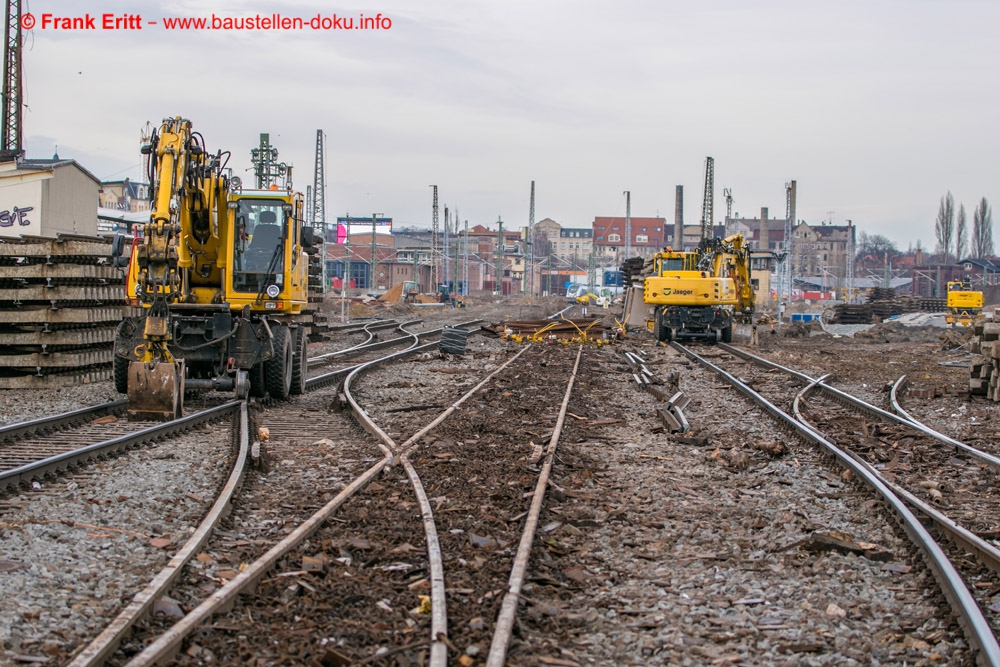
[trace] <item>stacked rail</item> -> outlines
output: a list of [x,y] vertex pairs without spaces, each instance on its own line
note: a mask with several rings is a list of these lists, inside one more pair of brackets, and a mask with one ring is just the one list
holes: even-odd
[[69,386],[110,379],[115,328],[127,313],[122,272],[113,266],[110,240],[99,236],[59,235],[55,238],[32,237],[0,238],[0,389],[15,389]]

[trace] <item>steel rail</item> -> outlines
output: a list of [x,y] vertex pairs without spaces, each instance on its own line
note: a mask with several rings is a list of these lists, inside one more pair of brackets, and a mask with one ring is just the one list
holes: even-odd
[[[1000,458],[970,446],[932,429],[915,420],[910,420],[882,409],[825,383],[819,383],[818,388],[831,396],[834,401],[846,406],[860,410],[887,423],[910,427],[942,443],[955,448],[972,457],[995,468],[1000,469]],[[753,363],[778,370],[796,377],[806,384],[814,382],[814,378],[727,344],[720,344],[716,346]]]
[[527,518],[508,583],[508,590],[504,597],[494,628],[494,632],[486,662],[486,667],[502,667],[505,663],[521,592],[525,577],[532,547],[556,450],[564,424],[573,387],[576,379],[583,350],[580,346],[561,406],[550,442],[547,449],[544,463],[535,488]]
[[368,338],[363,342],[353,346],[340,350],[308,358],[308,363],[312,364],[330,360],[340,357],[359,353],[372,344],[377,337],[374,331],[380,329],[385,329],[391,326],[397,330],[406,334],[404,327],[413,324],[423,321],[419,319],[397,324],[395,322],[388,324],[385,323],[364,325],[363,332],[368,333]]
[[94,640],[75,656],[67,667],[95,667],[106,662],[137,623],[148,615],[155,601],[165,595],[180,575],[184,567],[194,555],[200,551],[220,521],[229,513],[233,497],[242,485],[249,448],[249,437],[248,412],[246,402],[240,402],[235,433],[238,440],[237,452],[229,478],[210,510],[193,534],[173,556],[167,564]]
[[914,418],[904,409],[899,401],[900,395],[905,389],[907,384],[907,376],[905,373],[893,383],[890,392],[890,404],[896,414],[909,421],[918,424],[924,425]]
[[106,414],[123,412],[127,404],[127,399],[121,399],[51,416],[0,427],[0,442],[21,438],[30,434],[61,429]]
[[[981,563],[995,572],[1000,574],[1000,550],[974,533],[940,512],[934,507],[899,485],[885,478],[876,468],[859,456],[850,453],[859,464],[866,467],[873,475],[877,475],[888,488],[936,524],[956,544],[976,556]],[[810,422],[802,412],[801,406],[810,392],[815,390],[817,383],[812,383],[799,391],[793,402],[793,409],[796,419],[816,432],[822,434],[821,430]],[[822,381],[826,376],[817,380]]]
[[[416,333],[405,332],[406,336],[385,341],[378,341],[367,346],[364,351],[372,351],[401,344],[410,339],[410,346],[401,352],[408,353],[419,344],[420,339],[440,334],[441,328],[429,331]],[[307,391],[315,390],[328,385],[339,383],[354,370],[368,362],[363,362],[358,364],[312,377],[306,380]],[[481,320],[472,320],[455,325],[457,327],[469,326],[481,322]],[[420,349],[431,349],[434,344],[428,344]]]
[[860,464],[849,454],[824,438],[820,433],[794,419],[734,376],[683,346],[675,342],[669,344],[689,358],[715,373],[805,440],[821,446],[878,493],[896,513],[911,540],[926,556],[928,565],[966,633],[966,637],[975,651],[977,660],[981,665],[1000,666],[1000,646],[981,610],[943,550],[909,508],[879,477]]
[[[385,468],[398,457],[380,438],[377,444],[384,457],[362,473],[324,506],[226,584],[214,592],[200,604],[126,663],[126,667],[137,667],[158,664],[176,653],[184,639],[214,615],[230,608],[240,594],[254,588],[275,565],[279,559],[313,534],[349,499],[368,485]],[[416,345],[378,360],[367,362],[348,369],[343,369],[327,375],[345,375],[344,392],[352,411],[362,426],[371,432],[378,428],[350,393],[350,386],[346,379],[375,368],[390,359],[397,359],[432,348],[437,344],[430,343],[423,345]],[[314,390],[329,383],[316,382],[307,389]],[[418,334],[408,334],[417,339]],[[479,389],[485,381],[472,390]]]
[[[409,453],[415,449],[420,439],[441,423],[470,398],[530,348],[524,348],[515,355],[489,374],[481,381],[424,427],[418,431],[400,445],[376,426],[372,432],[386,444],[395,454],[394,461],[400,461],[410,481],[419,502],[427,543],[431,590],[431,647],[429,664],[433,667],[446,667],[448,655],[447,634],[447,602],[443,562],[433,510],[418,474],[409,459]],[[345,388],[353,377],[353,373],[345,383]]]
[[235,409],[241,402],[236,400],[172,421],[158,424],[142,430],[59,454],[9,470],[0,472],[0,489],[14,487],[62,471],[79,464],[114,452],[123,451],[157,439],[176,434],[220,417]]

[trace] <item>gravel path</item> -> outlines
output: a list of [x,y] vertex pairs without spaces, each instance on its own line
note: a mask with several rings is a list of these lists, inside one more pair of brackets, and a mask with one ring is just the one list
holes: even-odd
[[0,644],[3,660],[20,663],[25,657],[63,661],[74,648],[95,636],[169,558],[173,550],[183,543],[204,515],[229,472],[230,434],[228,422],[220,422],[166,442],[148,446],[80,470],[75,474],[40,484],[40,488],[5,498],[0,506],[0,589]]

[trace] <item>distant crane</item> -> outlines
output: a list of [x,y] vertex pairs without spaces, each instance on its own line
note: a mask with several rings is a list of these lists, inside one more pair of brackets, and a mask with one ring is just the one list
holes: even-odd
[[705,177],[704,194],[701,223],[701,239],[709,239],[713,237],[714,216],[713,212],[714,200],[714,160],[711,156],[706,158]]
[[23,101],[21,0],[8,0],[6,8],[6,18],[4,34],[4,42],[3,85],[2,89],[3,107],[2,130],[0,140],[0,162],[16,161],[24,157],[22,118],[22,105]]

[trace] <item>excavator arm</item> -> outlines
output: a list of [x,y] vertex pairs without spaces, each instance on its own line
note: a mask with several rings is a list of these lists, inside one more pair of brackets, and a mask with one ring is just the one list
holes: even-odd
[[221,176],[220,155],[207,156],[199,134],[192,132],[190,120],[175,117],[166,119],[142,152],[151,156],[150,180],[153,191],[153,205],[149,222],[144,225],[141,243],[135,248],[137,269],[135,295],[147,310],[143,323],[143,340],[136,350],[137,360],[129,364],[128,377],[129,416],[140,419],[170,419],[180,416],[184,386],[184,362],[171,354],[168,345],[171,340],[171,304],[191,299],[191,270],[194,265],[193,253],[204,254],[219,247],[219,223],[214,206],[226,195],[225,179]]

